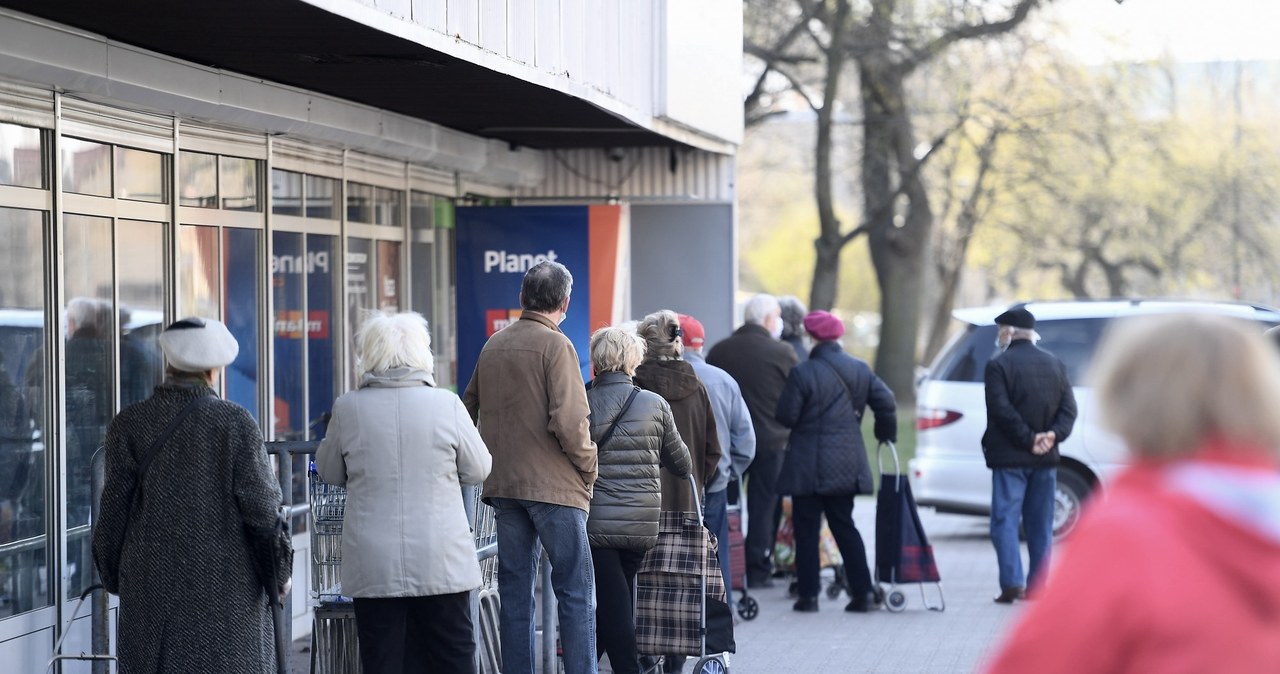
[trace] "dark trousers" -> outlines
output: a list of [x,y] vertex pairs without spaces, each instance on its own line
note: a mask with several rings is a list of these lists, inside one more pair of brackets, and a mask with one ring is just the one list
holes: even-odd
[[354,598],[354,606],[361,661],[365,674],[393,674],[429,672],[444,674],[475,674],[475,646],[468,591],[453,594],[412,597],[378,598]]
[[634,551],[592,546],[591,551],[597,597],[597,657],[607,652],[613,672],[617,674],[639,674],[639,668],[633,599],[636,576],[645,553]]
[[873,589],[863,539],[854,524],[852,516],[854,496],[850,495],[809,495],[792,497],[792,507],[799,595],[803,597],[817,597],[819,593],[819,537],[822,514],[826,514],[828,524],[842,556],[849,592],[852,597],[863,597]]
[[745,544],[746,567],[749,583],[758,583],[772,574],[771,559],[777,533],[778,517],[776,484],[785,455],[785,451],[775,450],[758,451],[750,466],[745,472],[747,492],[748,528]]

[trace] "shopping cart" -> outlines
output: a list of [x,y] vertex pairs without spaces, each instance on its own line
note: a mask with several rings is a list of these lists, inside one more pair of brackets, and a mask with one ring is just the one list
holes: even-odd
[[[892,443],[882,442],[877,449],[877,464],[881,474],[876,517],[876,579],[879,584],[889,583],[885,605],[890,611],[899,612],[906,608],[906,594],[898,587],[898,583],[918,583],[923,603],[927,609],[940,612],[945,610],[945,600],[932,548],[923,528],[907,477],[901,473],[896,447]],[[924,583],[936,584],[939,604],[933,605],[924,591]],[[888,447],[895,471],[891,474],[885,473],[882,461],[883,450]]]
[[736,590],[741,596],[735,606],[739,616],[746,620],[753,620],[759,615],[759,602],[749,594],[746,580],[747,574],[745,552],[745,497],[739,480],[735,479],[730,482],[729,488],[735,496],[734,501],[727,506],[726,515],[728,522],[728,540],[720,543],[719,555],[729,555],[730,563],[730,581],[729,596]]
[[347,494],[345,488],[326,483],[319,477],[315,464],[311,461],[308,472],[308,488],[310,507],[310,525],[313,625],[311,647],[311,674],[356,674],[362,671],[360,662],[353,602],[341,594],[340,571],[342,557],[342,528]]

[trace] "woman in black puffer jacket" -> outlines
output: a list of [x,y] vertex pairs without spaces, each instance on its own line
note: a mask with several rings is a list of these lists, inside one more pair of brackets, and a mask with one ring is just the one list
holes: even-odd
[[632,600],[636,575],[645,552],[656,545],[661,504],[660,465],[679,476],[687,476],[692,468],[689,452],[676,429],[669,404],[655,393],[639,389],[631,380],[644,355],[644,341],[635,333],[609,326],[591,335],[590,355],[595,376],[588,394],[592,440],[597,443],[599,474],[594,488],[587,528],[594,570],[597,599],[597,656],[607,652],[614,672],[620,674],[640,672]]

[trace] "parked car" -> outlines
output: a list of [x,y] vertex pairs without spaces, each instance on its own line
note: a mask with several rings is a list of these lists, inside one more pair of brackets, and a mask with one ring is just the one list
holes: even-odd
[[[952,315],[964,324],[963,329],[949,342],[920,381],[917,396],[917,451],[908,471],[917,503],[944,512],[986,516],[990,515],[991,473],[985,463],[980,441],[987,423],[983,380],[986,363],[995,353],[996,328],[992,320],[1009,307],[992,306],[957,310]],[[1256,322],[1259,332],[1280,323],[1280,310],[1238,303],[1134,299],[1126,300],[1030,302],[1025,305],[1037,317],[1036,330],[1042,338],[1038,345],[1056,355],[1066,365],[1078,405],[1078,415],[1072,435],[1059,447],[1062,459],[1058,472],[1054,519],[1055,536],[1067,535],[1079,519],[1081,503],[1127,464],[1129,454],[1119,439],[1100,428],[1092,391],[1084,378],[1101,335],[1112,320],[1125,317],[1186,311],[1211,312]]]

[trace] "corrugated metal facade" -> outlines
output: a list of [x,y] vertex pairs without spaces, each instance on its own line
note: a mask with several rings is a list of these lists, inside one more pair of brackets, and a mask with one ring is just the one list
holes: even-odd
[[514,196],[530,198],[604,198],[615,197],[624,199],[732,203],[735,194],[734,157],[683,148],[650,148],[586,149],[558,151],[546,151],[545,179],[540,186],[518,190]]

